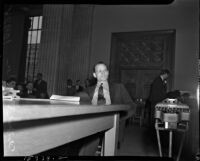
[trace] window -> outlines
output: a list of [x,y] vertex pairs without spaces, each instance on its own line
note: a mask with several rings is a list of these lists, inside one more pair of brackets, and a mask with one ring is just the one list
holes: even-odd
[[26,82],[30,77],[33,81],[34,80],[37,74],[38,70],[38,55],[40,44],[41,37],[42,23],[42,16],[36,16],[32,17],[29,17],[31,21],[31,24],[28,33],[27,47],[26,58],[26,65],[25,76]]

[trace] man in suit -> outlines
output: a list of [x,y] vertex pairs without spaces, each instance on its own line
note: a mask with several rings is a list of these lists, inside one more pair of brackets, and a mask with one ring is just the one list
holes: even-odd
[[159,102],[160,102],[166,98],[167,98],[167,80],[169,76],[170,73],[169,70],[165,69],[163,69],[158,77],[156,77],[151,86],[150,92],[149,99],[151,105],[150,114],[151,124],[153,128],[154,126],[154,117],[155,105]]
[[108,81],[109,70],[108,72],[107,67],[103,62],[100,62],[96,64],[93,72],[93,76],[97,79],[97,84],[93,86],[89,87],[85,90],[87,93],[89,97],[89,99],[93,105],[98,105],[97,98],[98,94],[98,90],[101,84],[103,86],[103,90],[105,99],[106,100],[105,105],[116,104],[133,104],[133,102],[131,98],[123,84],[119,83],[113,83]]
[[37,76],[37,78],[34,83],[34,89],[36,93],[36,97],[39,98],[48,98],[47,87],[47,82],[43,80],[42,75],[42,73],[38,73]]
[[[136,107],[127,91],[124,86],[123,84],[117,83],[112,83],[108,81],[109,72],[107,66],[104,62],[98,62],[98,63],[94,65],[93,71],[93,75],[97,80],[97,81],[96,85],[87,88],[85,91],[87,94],[87,96],[80,99],[84,99],[85,101],[89,101],[91,104],[96,105],[101,105],[120,104],[127,104],[131,106],[131,110],[128,113],[129,116],[133,115],[135,111],[135,107]],[[95,155],[96,148],[98,144],[99,139],[98,135],[96,138],[95,135],[92,139],[85,141],[85,143],[79,154],[80,155]],[[123,133],[119,135],[119,140],[122,140],[125,123],[126,120],[122,121],[120,121],[120,129],[119,131]],[[101,88],[102,92],[99,92]]]

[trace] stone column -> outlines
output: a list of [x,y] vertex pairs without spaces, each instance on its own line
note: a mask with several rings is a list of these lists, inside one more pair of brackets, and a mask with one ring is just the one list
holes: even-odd
[[44,77],[48,84],[48,89],[49,95],[56,94],[65,94],[66,84],[67,79],[70,78],[74,81],[77,79],[83,80],[87,77],[88,73],[90,59],[91,39],[92,28],[93,18],[93,11],[94,7],[91,5],[70,5],[44,5],[43,14],[43,29],[41,37],[41,44],[39,52],[39,56],[38,71],[43,73]]
[[[48,89],[49,95],[57,93],[56,92],[56,86],[59,82],[58,81],[59,73],[58,71],[60,67],[59,62],[60,64],[60,52],[61,32],[63,19],[64,5],[44,5],[43,8],[43,22],[41,38],[41,42],[38,57],[38,72],[44,73],[43,74],[43,79],[47,81],[48,85]],[[66,59],[63,56],[62,59]]]
[[74,9],[73,22],[72,34],[71,49],[71,54],[72,56],[71,61],[71,65],[69,69],[69,77],[73,79],[74,81],[78,79],[80,79],[83,83],[86,78],[91,71],[89,71],[90,58],[91,52],[91,47],[92,39],[91,41],[92,34],[94,6],[92,5],[75,5]]

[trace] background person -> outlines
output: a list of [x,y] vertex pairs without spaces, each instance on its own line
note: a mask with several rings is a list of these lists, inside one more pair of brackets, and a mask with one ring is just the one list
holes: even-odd
[[67,85],[66,92],[66,96],[74,96],[76,93],[76,89],[74,85],[73,87],[73,83],[72,79],[67,79]]
[[150,103],[149,101],[150,108],[149,112],[151,127],[154,128],[154,119],[155,105],[163,100],[167,98],[167,80],[169,77],[170,72],[169,71],[168,69],[163,69],[162,71],[161,69],[160,75],[154,79],[153,84],[152,82],[150,92],[149,99]]
[[33,85],[35,92],[37,98],[48,98],[47,87],[47,82],[43,80],[43,76],[42,73],[38,73],[37,75],[37,79],[35,80]]

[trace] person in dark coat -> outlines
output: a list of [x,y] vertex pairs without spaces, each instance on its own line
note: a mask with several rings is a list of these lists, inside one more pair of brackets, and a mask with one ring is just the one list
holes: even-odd
[[81,81],[80,80],[76,80],[75,89],[76,87],[76,92],[82,92],[84,88],[83,87],[82,85],[81,87]]
[[67,79],[67,85],[66,92],[66,96],[74,96],[76,93],[76,89],[74,85],[73,86],[73,82],[72,79]]
[[151,85],[150,93],[149,97],[150,105],[150,118],[151,126],[154,127],[154,119],[155,105],[160,102],[167,98],[167,80],[169,76],[170,73],[168,69],[163,69],[158,77],[155,78],[155,79]]
[[43,80],[43,76],[42,73],[38,73],[37,76],[37,78],[34,83],[34,89],[36,93],[36,97],[39,98],[48,98],[49,96],[48,97],[47,86],[47,82]]

